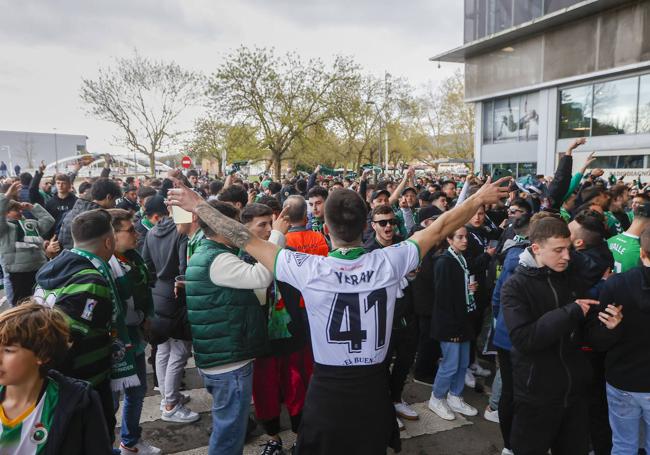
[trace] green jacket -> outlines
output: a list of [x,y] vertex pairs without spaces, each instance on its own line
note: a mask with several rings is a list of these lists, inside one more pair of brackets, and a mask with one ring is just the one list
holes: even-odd
[[4,194],[0,194],[0,264],[5,272],[12,273],[37,271],[47,260],[43,247],[43,241],[42,234],[48,232],[54,224],[55,220],[45,209],[36,203],[31,211],[36,219],[23,219],[20,223],[9,221],[6,217],[9,201]]
[[237,289],[217,286],[210,279],[210,266],[217,256],[224,253],[237,254],[237,251],[209,239],[203,239],[190,259],[186,272],[186,294],[188,317],[191,327],[196,365],[200,368],[211,368],[257,357],[264,354],[267,347],[267,318],[259,301],[252,289]]

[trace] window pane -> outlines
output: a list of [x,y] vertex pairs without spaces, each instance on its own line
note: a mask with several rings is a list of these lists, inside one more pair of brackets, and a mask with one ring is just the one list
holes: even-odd
[[593,121],[592,126],[593,130],[592,135],[628,134],[635,133],[636,110],[638,79],[636,78],[625,79],[596,84],[594,86]]
[[645,75],[640,78],[639,106],[638,117],[638,123],[637,132],[642,133],[650,132],[650,75]]
[[530,94],[525,94],[520,97],[520,116],[518,125],[519,131],[519,139],[523,141],[534,140],[538,139],[539,124],[538,103],[539,97],[538,93],[528,93]]
[[588,136],[590,135],[590,125],[592,94],[592,86],[585,86],[560,91],[560,119],[559,134],[560,138],[566,138]]
[[488,102],[483,102],[483,143],[491,143],[492,141],[493,121],[494,117],[493,106],[493,102],[492,101]]
[[494,101],[494,142],[516,141],[518,136],[519,120],[519,97],[512,97]]
[[508,170],[514,177],[516,174],[517,168],[517,164],[515,163],[494,163],[491,170],[492,174],[495,172],[495,169],[503,169]]
[[514,14],[514,25],[518,25],[522,23],[527,22],[542,15],[542,0],[515,0],[514,5],[515,9]]
[[518,163],[517,168],[517,177],[521,177],[530,174],[534,176],[536,175],[537,171],[537,163],[535,162],[530,162],[528,163]]
[[483,164],[482,168],[482,172],[484,176],[487,176],[491,175],[491,164]]
[[627,155],[625,156],[619,156],[618,163],[618,168],[623,169],[630,168],[635,169],[644,168],[644,155]]
[[612,169],[616,168],[617,158],[616,156],[606,156],[604,157],[596,157],[595,161],[588,167],[591,169],[601,168],[608,169]]
[[512,9],[512,0],[488,0],[488,12],[487,33],[488,35],[496,33],[512,27],[513,12]]

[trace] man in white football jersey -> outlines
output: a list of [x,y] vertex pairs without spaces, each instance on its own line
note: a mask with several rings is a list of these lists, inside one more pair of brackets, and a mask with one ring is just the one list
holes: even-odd
[[503,179],[494,183],[489,182],[460,206],[442,215],[425,229],[416,233],[407,241],[368,253],[362,248],[362,234],[366,226],[366,205],[358,193],[350,190],[335,190],[329,196],[325,205],[325,224],[330,234],[334,250],[328,257],[316,256],[286,250],[254,236],[242,225],[222,215],[193,192],[179,184],[179,188],[168,190],[169,203],[194,212],[215,231],[254,257],[267,268],[274,271],[275,278],[299,289],[303,295],[308,315],[315,365],[304,408],[296,452],[307,454],[330,454],[335,453],[374,454],[385,453],[388,446],[399,452],[400,443],[394,408],[391,402],[384,362],[390,340],[395,299],[405,276],[417,267],[422,255],[468,221],[481,205],[494,203],[507,196],[507,187],[500,186]]

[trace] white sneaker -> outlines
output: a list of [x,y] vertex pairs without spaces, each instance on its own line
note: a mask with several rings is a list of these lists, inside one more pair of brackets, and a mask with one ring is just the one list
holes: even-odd
[[403,423],[398,416],[397,418],[396,418],[399,430],[400,431],[404,431],[405,429],[405,427]]
[[163,421],[179,423],[191,423],[196,421],[200,419],[199,414],[190,410],[183,405],[178,402],[173,409],[169,411],[163,409],[161,418]]
[[449,393],[447,396],[447,403],[452,410],[461,414],[469,416],[476,416],[478,413],[477,409],[473,407],[466,403],[462,397],[456,396]]
[[480,366],[481,365],[477,362],[476,362],[469,367],[475,376],[488,377],[491,375],[491,371]]
[[156,455],[162,453],[161,449],[147,444],[141,441],[132,447],[127,447],[122,443],[120,443],[120,451],[121,455],[131,455],[135,454],[142,455]]
[[488,405],[485,410],[484,413],[484,418],[490,422],[499,423],[499,419],[498,410],[492,410],[490,406]]
[[[182,405],[185,405],[191,401],[191,397],[188,395],[186,395],[181,393],[180,396],[180,400],[179,400]],[[163,411],[164,409],[165,404],[165,400],[163,399],[162,398],[160,406],[160,410]]]
[[474,388],[476,387],[476,379],[470,369],[466,369],[465,380],[465,384],[467,387]]
[[428,404],[428,408],[441,418],[445,420],[454,420],[455,416],[445,399],[437,399],[432,394]]
[[514,452],[510,449],[504,448],[501,453],[501,455],[514,455]]
[[403,401],[397,403],[393,403],[394,405],[397,416],[407,420],[418,420],[419,418],[417,412],[412,409],[408,404]]

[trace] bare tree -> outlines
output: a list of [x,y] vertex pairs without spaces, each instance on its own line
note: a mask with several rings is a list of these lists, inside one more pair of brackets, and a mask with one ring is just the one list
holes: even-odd
[[190,106],[197,104],[202,94],[202,77],[197,73],[185,70],[173,62],[154,61],[141,56],[136,51],[132,58],[117,58],[114,66],[100,69],[97,79],[83,79],[80,96],[86,104],[87,113],[98,118],[115,124],[120,129],[115,139],[132,151],[136,151],[148,156],[152,175],[155,175],[155,154],[168,146],[181,134],[175,128],[180,114]]
[[329,68],[319,59],[305,60],[295,53],[288,53],[278,58],[273,49],[257,48],[251,49],[242,46],[227,57],[210,79],[208,91],[212,107],[219,117],[252,125],[260,132],[260,139],[263,147],[269,150],[276,177],[280,178],[282,162],[293,141],[308,130],[323,123],[331,116],[330,103],[331,95],[339,85],[347,83],[355,77],[356,64],[350,59],[338,56]]
[[424,123],[428,130],[432,144],[428,158],[433,160],[444,157],[450,157],[470,159],[473,154],[474,142],[474,106],[464,102],[464,87],[463,74],[457,70],[453,75],[447,78],[435,89],[431,89],[422,102],[425,108],[424,113]]

